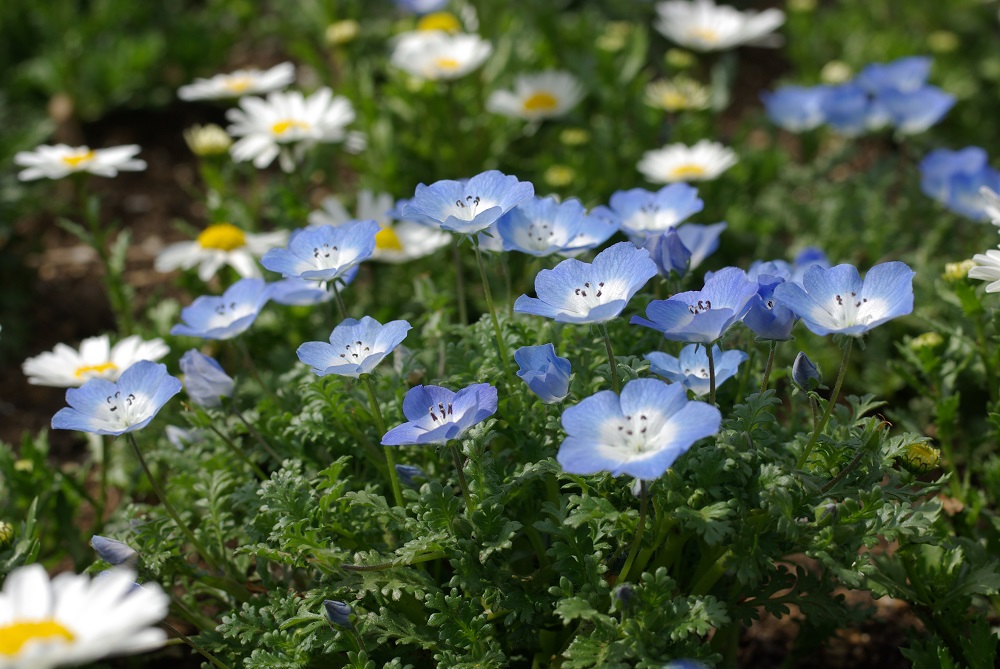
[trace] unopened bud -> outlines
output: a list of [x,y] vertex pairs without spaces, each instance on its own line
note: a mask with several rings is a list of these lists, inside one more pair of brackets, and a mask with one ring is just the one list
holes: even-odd
[[0,521],[0,549],[6,548],[13,540],[15,533],[14,527],[9,523],[5,521]]
[[120,541],[97,535],[93,535],[91,541],[91,545],[97,553],[100,559],[112,565],[117,566],[125,565],[135,570],[138,563],[139,556],[137,552],[126,544]]
[[327,616],[331,624],[349,629],[353,627],[353,623],[351,621],[352,609],[346,602],[335,600],[324,600],[323,605]]
[[940,450],[931,446],[924,442],[913,442],[905,447],[902,455],[901,462],[902,466],[912,473],[917,474],[925,474],[937,467],[940,463]]
[[925,332],[911,340],[909,345],[912,350],[917,351],[936,348],[944,343],[943,337],[936,332]]
[[792,379],[795,384],[804,391],[812,390],[819,386],[822,380],[819,370],[811,361],[804,352],[799,352],[793,363],[792,370]]
[[184,138],[189,147],[194,154],[201,157],[213,156],[226,153],[232,144],[232,140],[226,132],[219,126],[215,124],[209,124],[204,126],[195,125],[184,131]]
[[971,259],[967,259],[959,262],[950,262],[945,264],[945,269],[941,278],[945,281],[951,283],[957,283],[966,279],[970,269],[976,267],[976,263]]
[[326,29],[324,36],[327,43],[332,46],[337,46],[349,43],[355,39],[360,32],[360,24],[354,20],[341,20],[330,24]]

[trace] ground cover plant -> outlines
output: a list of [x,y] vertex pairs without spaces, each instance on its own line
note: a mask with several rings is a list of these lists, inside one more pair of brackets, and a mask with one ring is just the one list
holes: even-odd
[[1000,134],[992,122],[1000,77],[997,5],[981,1],[717,3],[712,0],[504,2],[446,0],[371,2],[27,3],[0,5],[0,171],[0,357],[0,667],[108,666],[301,667],[649,667],[828,666],[994,667],[1000,638],[1000,394],[998,341],[1000,174],[992,165]]

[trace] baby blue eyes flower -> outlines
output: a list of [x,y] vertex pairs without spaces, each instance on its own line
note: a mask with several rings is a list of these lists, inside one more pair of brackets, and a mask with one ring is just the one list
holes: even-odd
[[412,326],[408,322],[401,320],[393,321],[383,325],[371,317],[365,316],[360,321],[350,318],[346,319],[333,329],[329,339],[330,343],[320,342],[305,342],[298,348],[297,355],[302,362],[312,367],[312,371],[319,376],[332,374],[357,378],[364,374],[370,374],[381,361],[398,346]]
[[221,397],[231,397],[235,386],[234,380],[227,374],[216,360],[194,349],[190,349],[180,358],[180,367],[184,377],[184,385],[188,395],[193,402],[200,406],[210,408],[221,406]]
[[564,260],[551,270],[540,270],[535,280],[536,299],[522,294],[514,303],[514,312],[538,315],[569,323],[598,323],[607,321],[618,316],[631,298],[658,270],[646,249],[639,249],[629,242],[620,242],[599,253],[590,264],[574,259]]
[[351,607],[346,602],[335,600],[324,600],[323,605],[328,619],[332,625],[347,628],[352,628],[351,616],[353,612]]
[[514,207],[534,194],[533,185],[495,170],[490,170],[475,176],[467,181],[441,180],[429,186],[422,184],[417,185],[415,195],[402,209],[405,217],[423,221],[428,220],[438,223],[442,229],[462,234],[470,235],[485,229]]
[[926,195],[940,202],[952,211],[976,220],[985,220],[987,216],[985,210],[986,203],[980,194],[980,189],[985,186],[995,191],[1000,190],[1000,173],[988,165],[988,157],[985,151],[978,147],[968,147],[958,151],[939,149],[928,153],[918,166],[921,174],[921,188]]
[[626,475],[649,481],[656,479],[698,440],[717,433],[721,424],[721,414],[718,409],[702,402],[688,400],[685,388],[679,384],[669,385],[657,379],[635,379],[626,384],[620,396],[609,390],[599,392],[566,409],[562,416],[562,424],[567,436],[559,448],[557,459],[564,471],[573,474],[592,474],[608,470],[614,476]]
[[262,279],[242,279],[235,283],[220,296],[201,296],[180,312],[183,323],[174,326],[171,330],[171,334],[222,340],[237,336],[250,327],[263,307],[270,298],[270,289]]
[[499,219],[496,228],[502,240],[504,250],[515,251],[541,257],[559,253],[574,253],[598,246],[617,231],[617,226],[602,218],[589,216],[580,202],[574,198],[559,203],[552,197],[540,198],[534,197],[523,202]]
[[777,286],[784,283],[786,279],[779,276],[767,275],[757,276],[758,288],[757,294],[751,300],[750,307],[743,318],[743,323],[762,340],[783,341],[789,339],[795,320],[795,314],[784,305],[775,299],[774,292]]
[[376,236],[381,228],[377,222],[368,220],[353,222],[338,226],[326,225],[308,227],[295,231],[290,238],[287,247],[270,249],[261,259],[261,264],[267,269],[280,273],[285,277],[295,277],[316,281],[330,281],[343,277],[348,271],[373,255],[376,245]]
[[792,366],[792,381],[800,388],[806,391],[814,389],[820,385],[822,381],[819,371],[815,364],[807,357],[805,353],[800,351],[797,355]]
[[51,424],[53,429],[69,429],[114,436],[140,429],[151,421],[166,402],[182,389],[181,381],[168,373],[165,365],[149,361],[139,361],[123,372],[116,384],[101,378],[93,378],[81,387],[68,389],[65,399],[70,406],[59,410],[53,417]]
[[679,293],[666,300],[655,300],[649,303],[646,313],[648,318],[633,316],[630,322],[663,332],[667,339],[697,343],[710,344],[719,339],[728,328],[743,317],[750,305],[751,298],[757,294],[758,284],[748,279],[741,269],[729,267],[714,273],[706,282],[702,290]]
[[[288,306],[310,306],[327,302],[333,299],[334,295],[325,281],[314,281],[294,277],[280,280],[270,283],[271,301]],[[337,279],[341,286],[341,290],[352,282],[358,271],[358,266],[354,266],[343,275]]]
[[841,334],[858,336],[891,319],[911,313],[913,306],[912,279],[915,273],[903,262],[889,262],[872,267],[862,282],[856,267],[844,264],[828,269],[813,267],[805,273],[802,286],[788,281],[775,288],[775,297],[800,317],[808,329],[816,334]]
[[814,129],[826,122],[825,103],[830,88],[826,86],[807,87],[793,86],[786,86],[769,93],[763,93],[761,97],[770,120],[778,126],[788,131],[798,133]]
[[381,442],[385,446],[408,445],[443,444],[462,437],[468,429],[492,416],[497,411],[498,397],[496,388],[484,383],[471,385],[457,392],[436,386],[417,386],[408,391],[403,402],[403,412],[408,422],[391,429],[384,436]]
[[889,63],[872,63],[863,68],[855,78],[855,82],[864,89],[874,92],[887,89],[893,89],[905,92],[913,91],[924,85],[929,76],[932,63],[932,59],[927,57],[905,57]]
[[698,189],[685,183],[673,183],[653,192],[639,188],[616,192],[611,196],[608,207],[598,207],[594,209],[593,215],[617,218],[623,232],[633,238],[644,238],[677,226],[687,218],[703,209],[704,203],[698,196]]
[[114,566],[126,565],[134,570],[138,564],[139,556],[137,552],[126,544],[122,542],[99,535],[92,535],[91,544],[100,559]]
[[549,404],[559,402],[568,396],[571,370],[570,360],[557,356],[553,344],[549,343],[541,346],[525,346],[515,351],[514,358],[519,367],[517,374],[542,401]]
[[[709,363],[707,353],[703,345],[691,344],[682,348],[678,358],[662,352],[652,352],[644,356],[650,363],[650,368],[654,373],[667,379],[672,382],[680,384],[699,397],[710,393]],[[718,345],[713,345],[713,357],[717,387],[736,374],[741,363],[748,359],[748,354],[742,351],[732,350],[722,352]]]
[[886,91],[878,97],[892,118],[893,125],[900,134],[914,134],[923,132],[940,121],[956,102],[955,97],[933,86],[925,86],[913,91]]

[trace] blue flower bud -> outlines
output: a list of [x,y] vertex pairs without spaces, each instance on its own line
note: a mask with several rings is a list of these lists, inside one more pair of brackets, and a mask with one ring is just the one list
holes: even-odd
[[571,369],[571,364],[568,359],[557,357],[552,343],[540,346],[527,346],[519,349],[514,353],[514,358],[520,368],[517,374],[542,401],[549,404],[560,402],[568,395]]
[[323,605],[327,616],[331,624],[349,629],[353,627],[351,620],[352,610],[348,604],[342,601],[332,600],[324,600]]
[[627,584],[621,584],[615,588],[612,594],[613,599],[618,602],[622,611],[629,611],[634,594],[633,589]]
[[799,352],[793,363],[792,370],[792,380],[798,387],[805,391],[811,390],[819,386],[821,382],[821,376],[819,370],[803,352]]
[[408,487],[417,487],[415,478],[425,478],[426,476],[423,470],[419,466],[400,464],[396,464],[395,469],[398,477],[401,484]]
[[97,553],[100,559],[112,565],[117,566],[125,565],[134,569],[137,565],[139,556],[137,552],[126,544],[116,540],[97,535],[93,535],[91,541],[91,545]]
[[658,272],[663,276],[669,278],[672,271],[683,277],[687,271],[691,260],[691,251],[686,247],[675,228],[670,228],[662,233],[647,237],[644,247],[650,252],[650,256],[656,264]]
[[184,385],[191,400],[197,405],[208,408],[221,406],[221,397],[228,397],[232,395],[235,384],[234,380],[226,374],[219,363],[214,359],[201,353],[194,349],[190,349],[180,358],[180,366],[184,376]]

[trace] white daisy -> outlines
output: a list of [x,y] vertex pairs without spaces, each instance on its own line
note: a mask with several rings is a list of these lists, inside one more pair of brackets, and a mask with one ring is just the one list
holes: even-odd
[[392,65],[420,79],[435,80],[449,80],[458,78],[467,74],[480,66],[492,52],[492,45],[475,34],[450,34],[443,31],[433,30],[408,32],[398,36],[390,59]]
[[262,273],[256,260],[271,248],[283,246],[287,243],[289,231],[281,230],[260,234],[248,233],[229,223],[218,223],[209,226],[200,233],[195,240],[175,243],[164,249],[155,259],[154,266],[159,272],[168,272],[177,269],[190,269],[197,266],[199,279],[209,281],[223,265],[229,265],[243,278],[261,277]]
[[31,151],[18,152],[14,158],[15,164],[28,168],[18,173],[19,180],[26,181],[42,178],[58,179],[74,173],[85,172],[106,177],[115,177],[119,171],[140,171],[146,169],[146,162],[135,157],[141,150],[138,145],[127,145],[102,149],[91,149],[87,146],[73,147],[63,144],[52,145],[42,145]]
[[991,293],[1000,292],[1000,251],[996,250],[989,250],[984,254],[978,254],[974,255],[973,260],[977,265],[969,270],[967,276],[973,279],[985,280],[991,282],[986,287],[986,291]]
[[[272,92],[266,98],[246,97],[239,100],[239,108],[227,110],[227,118],[233,123],[226,129],[230,134],[241,138],[229,150],[236,161],[252,160],[256,168],[266,168],[280,153],[282,169],[290,172],[307,149],[319,142],[336,142],[348,139],[345,127],[355,119],[355,112],[350,101],[341,96],[335,96],[330,88],[323,87],[307,98],[300,92]],[[295,156],[285,150],[288,146],[294,146]]]
[[645,152],[637,167],[650,182],[661,183],[684,182],[716,179],[722,172],[739,162],[736,154],[730,149],[718,143],[707,140],[702,140],[691,147],[678,143],[668,145],[660,149]]
[[700,110],[707,109],[710,105],[710,92],[705,86],[693,79],[682,77],[678,77],[672,80],[661,80],[650,83],[646,89],[645,100],[647,105],[664,110],[671,113],[688,110]]
[[499,114],[534,121],[563,116],[583,98],[583,89],[577,78],[567,72],[550,70],[537,73],[517,76],[513,91],[502,90],[493,92],[485,105],[489,111]]
[[988,219],[995,225],[1000,226],[1000,194],[986,186],[982,186],[979,191],[984,202],[983,211]]
[[308,219],[310,225],[340,225],[352,220],[375,220],[382,228],[376,235],[376,246],[373,256],[374,260],[391,263],[401,263],[426,256],[450,243],[451,235],[439,228],[408,220],[394,221],[390,215],[394,204],[392,196],[387,193],[375,194],[365,188],[358,193],[356,216],[352,216],[335,197],[324,198],[320,209],[310,213]]
[[785,14],[777,9],[768,9],[759,13],[752,11],[743,12],[726,5],[716,5],[714,0],[668,0],[655,6],[660,18],[655,24],[656,29],[679,45],[701,52],[725,50],[749,43],[759,42],[784,23]]
[[138,587],[134,582],[135,574],[127,569],[115,569],[93,579],[89,575],[62,574],[50,579],[42,565],[34,564],[13,570],[7,578],[0,596],[0,666],[21,669],[47,669],[65,664],[85,664],[106,656],[139,653],[162,646],[166,640],[166,632],[154,625],[165,617],[168,610],[169,598],[156,583]]
[[261,95],[285,88],[295,80],[295,69],[293,63],[285,62],[266,70],[252,69],[244,69],[226,74],[218,74],[208,79],[200,78],[191,84],[178,88],[178,96],[183,100],[227,99],[241,97],[247,95]]
[[25,360],[22,364],[22,370],[30,384],[58,387],[76,387],[95,377],[116,381],[122,372],[140,360],[157,361],[168,353],[169,349],[162,339],[143,340],[137,335],[127,337],[111,347],[108,335],[86,338],[81,342],[79,350],[62,343],[56,345],[53,350]]

